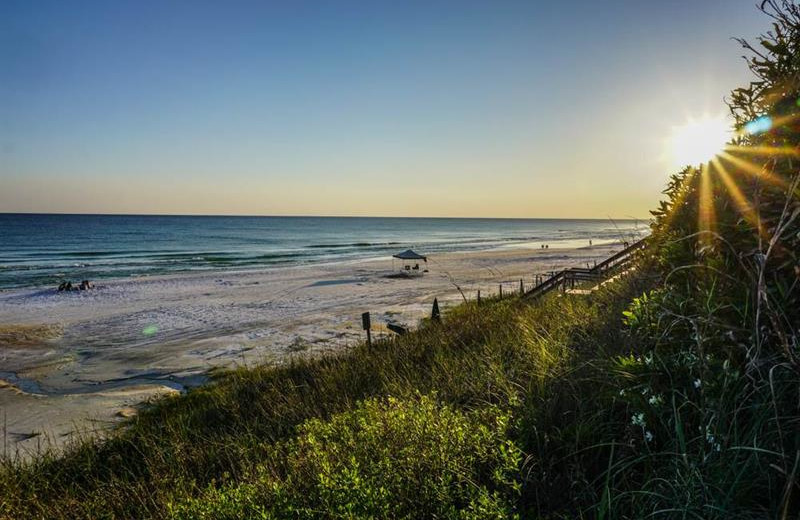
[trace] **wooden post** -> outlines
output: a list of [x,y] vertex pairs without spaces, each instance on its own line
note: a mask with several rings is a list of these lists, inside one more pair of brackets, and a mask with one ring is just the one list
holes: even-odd
[[481,294],[480,289],[478,289],[477,294],[477,304],[480,305],[481,301]]
[[499,284],[499,297],[501,300],[503,296],[502,289],[502,284],[503,283]]
[[524,295],[524,286],[523,281],[524,280],[520,279],[520,295]]
[[367,337],[367,343],[369,348],[373,347],[372,346],[371,337],[371,326],[370,313],[366,312],[362,314],[362,328],[366,331]]
[[434,298],[433,306],[432,307],[431,320],[433,321],[440,322],[441,320],[441,316],[437,298]]

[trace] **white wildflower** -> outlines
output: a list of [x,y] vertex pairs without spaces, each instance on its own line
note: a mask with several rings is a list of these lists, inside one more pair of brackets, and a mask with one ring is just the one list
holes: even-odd
[[664,403],[663,397],[660,393],[655,395],[651,396],[648,402],[651,406],[659,406]]
[[644,413],[637,413],[639,414],[635,414],[631,417],[631,421],[634,426],[646,427],[646,422],[644,418]]
[[646,441],[647,442],[651,442],[654,438],[654,436],[652,432],[648,430],[647,429],[644,433],[644,437]]
[[701,388],[702,384],[701,380],[699,378],[694,380],[694,387],[697,389]]

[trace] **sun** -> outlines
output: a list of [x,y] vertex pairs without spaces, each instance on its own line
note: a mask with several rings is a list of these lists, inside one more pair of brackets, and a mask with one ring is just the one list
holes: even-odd
[[714,116],[706,115],[700,118],[691,118],[682,126],[673,127],[669,143],[669,148],[675,167],[696,166],[707,163],[723,150],[732,137],[731,128],[724,115]]

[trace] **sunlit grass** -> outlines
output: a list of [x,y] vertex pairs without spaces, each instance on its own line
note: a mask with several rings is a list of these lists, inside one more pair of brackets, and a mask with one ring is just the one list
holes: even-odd
[[702,164],[699,171],[700,179],[699,205],[698,212],[698,229],[701,233],[700,237],[701,241],[706,242],[710,241],[710,235],[716,231],[716,211],[714,206],[713,191],[713,181],[712,174],[707,164]]
[[763,236],[765,236],[765,232],[755,213],[754,207],[744,194],[724,165],[717,157],[711,162],[711,170],[721,179],[723,184],[740,215],[746,220],[748,224],[758,231]]

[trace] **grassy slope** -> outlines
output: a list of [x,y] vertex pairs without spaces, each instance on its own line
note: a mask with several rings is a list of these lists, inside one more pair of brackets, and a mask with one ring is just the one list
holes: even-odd
[[[298,467],[287,467],[286,458],[298,451],[286,441],[308,434],[308,419],[323,419],[352,410],[360,399],[388,395],[412,404],[432,392],[437,405],[430,410],[427,429],[444,428],[439,421],[443,413],[459,413],[466,429],[487,424],[485,417],[475,422],[474,414],[486,409],[492,418],[511,413],[511,424],[495,433],[513,441],[519,456],[533,454],[504,486],[487,476],[462,475],[457,478],[484,478],[474,487],[498,494],[497,511],[566,511],[586,505],[567,502],[575,486],[590,487],[590,481],[606,467],[607,449],[598,449],[581,458],[580,468],[555,471],[571,454],[603,441],[604,434],[613,430],[615,412],[599,402],[616,389],[600,368],[612,356],[629,351],[621,331],[621,312],[642,288],[632,279],[592,297],[551,297],[531,307],[513,299],[460,306],[449,314],[441,325],[431,324],[395,341],[380,342],[370,351],[363,345],[338,355],[309,360],[296,360],[286,367],[241,369],[222,375],[216,383],[179,397],[164,399],[131,421],[107,443],[84,443],[61,458],[45,456],[28,466],[7,465],[0,474],[3,514],[12,517],[135,517],[167,515],[167,506],[203,492],[208,485],[243,482],[287,482],[284,495],[296,489]],[[428,511],[436,501],[452,505],[452,511],[468,507],[471,496],[409,498],[404,515]],[[349,424],[347,417],[339,415],[333,419]],[[319,487],[303,492],[321,495]],[[204,502],[220,500],[210,495]]]

